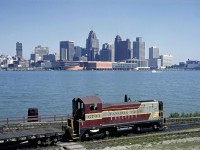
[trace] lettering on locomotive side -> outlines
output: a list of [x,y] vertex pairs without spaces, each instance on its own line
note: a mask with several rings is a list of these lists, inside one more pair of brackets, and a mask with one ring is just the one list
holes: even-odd
[[128,115],[128,111],[118,111],[114,112],[111,112],[111,116],[117,116]]
[[86,114],[85,116],[85,120],[91,120],[98,119],[102,119],[102,113],[95,113],[91,114]]
[[[138,114],[138,110],[134,109],[130,109],[132,110],[118,111],[112,111],[108,112],[110,111],[103,112],[103,118],[110,117],[126,116],[129,115],[134,115]],[[142,113],[142,111],[139,112]]]

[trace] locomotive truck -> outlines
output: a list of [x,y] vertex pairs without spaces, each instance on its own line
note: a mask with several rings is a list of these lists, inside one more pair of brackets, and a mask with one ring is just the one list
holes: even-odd
[[72,140],[80,139],[83,140],[99,135],[102,137],[106,137],[107,135],[111,136],[120,133],[120,131],[127,131],[131,130],[133,131],[140,132],[142,128],[150,128],[156,131],[164,127],[163,106],[163,102],[155,100],[146,100],[130,101],[125,94],[125,100],[121,103],[103,104],[100,98],[96,96],[85,97],[79,98],[74,98],[72,101],[72,116],[67,118],[66,137]]

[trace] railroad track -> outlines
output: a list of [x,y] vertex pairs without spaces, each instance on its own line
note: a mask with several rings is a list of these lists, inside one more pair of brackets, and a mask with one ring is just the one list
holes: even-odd
[[[195,129],[199,130],[200,128],[200,123],[199,118],[194,118],[195,117],[191,118],[171,118],[167,119],[167,128],[161,131],[152,131],[149,129],[143,129],[140,134],[133,133],[127,134],[128,133],[123,134],[123,133],[117,137],[106,137],[105,139],[101,139],[101,141],[111,141],[114,139],[138,137],[138,136],[142,137],[143,136],[149,136],[161,134],[172,133],[177,133],[181,132],[185,130],[191,129]],[[32,129],[36,129],[41,127],[54,126],[61,127],[62,124],[63,126],[63,122],[37,122],[39,123],[34,123],[16,124],[16,125],[14,124],[7,126],[7,124],[3,130],[6,131],[20,130],[27,129],[27,130]],[[24,144],[17,148],[23,147],[22,148],[30,147],[31,146],[27,143]],[[90,142],[99,142],[99,137],[95,137],[92,141],[91,139]],[[122,135],[124,137],[119,137]],[[127,136],[125,138],[124,134],[125,135]],[[66,145],[65,143],[64,145]],[[59,145],[58,147],[60,147]],[[41,149],[40,147],[39,149]]]

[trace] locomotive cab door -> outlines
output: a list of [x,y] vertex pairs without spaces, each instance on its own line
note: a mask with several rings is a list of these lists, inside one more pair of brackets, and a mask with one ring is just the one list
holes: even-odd
[[159,101],[159,114],[160,118],[163,118],[163,102],[161,101]]
[[78,120],[84,120],[85,118],[84,103],[79,99],[75,100],[73,102],[73,112],[74,122],[73,120],[74,128],[74,134],[79,134],[80,126],[80,121]]

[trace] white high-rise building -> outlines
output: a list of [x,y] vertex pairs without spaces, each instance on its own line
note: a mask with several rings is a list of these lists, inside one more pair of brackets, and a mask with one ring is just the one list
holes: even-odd
[[48,55],[49,53],[49,48],[47,47],[42,47],[41,45],[37,45],[39,46],[35,47],[35,62],[42,61],[43,59],[43,55]]
[[173,65],[173,59],[172,61],[173,56],[171,55],[162,55],[160,56],[161,62],[161,66],[164,67],[168,67]]

